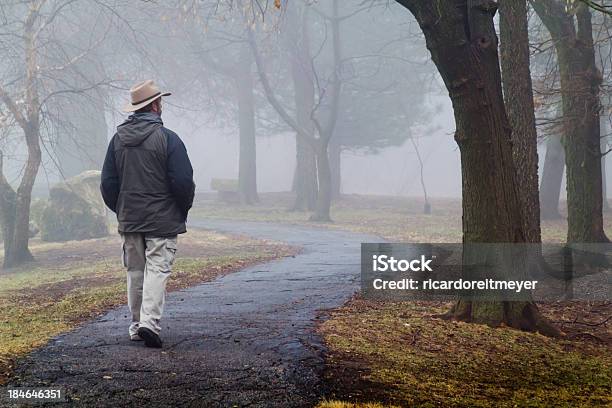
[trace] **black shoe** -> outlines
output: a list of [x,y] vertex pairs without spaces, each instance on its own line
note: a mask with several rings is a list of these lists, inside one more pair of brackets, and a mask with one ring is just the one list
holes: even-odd
[[149,329],[144,327],[140,327],[137,332],[139,336],[143,339],[146,347],[155,348],[162,348],[162,341],[156,333]]

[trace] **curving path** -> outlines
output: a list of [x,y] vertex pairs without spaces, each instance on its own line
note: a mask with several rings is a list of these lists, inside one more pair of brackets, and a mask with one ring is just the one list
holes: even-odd
[[[341,306],[359,287],[360,243],[380,241],[377,237],[333,230],[264,223],[225,221],[201,221],[190,225],[231,233],[276,240],[303,247],[301,254],[247,268],[214,281],[169,294],[163,323],[163,350],[147,349],[141,343],[130,342],[127,337],[128,314],[126,306],[110,311],[102,317],[59,337],[21,361],[16,367],[12,385],[27,386],[60,386],[66,389],[72,406],[121,407],[126,406],[175,407],[290,407],[313,406],[325,392],[320,376],[322,366],[321,345],[313,330],[319,310]],[[0,406],[6,403],[0,395]]]

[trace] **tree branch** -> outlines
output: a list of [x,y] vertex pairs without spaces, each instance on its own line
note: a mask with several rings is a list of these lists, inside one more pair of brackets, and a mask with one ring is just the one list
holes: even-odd
[[306,130],[299,126],[297,122],[284,108],[276,96],[271,86],[268,78],[265,72],[265,68],[255,40],[253,30],[247,22],[247,29],[248,42],[254,57],[257,68],[259,78],[264,90],[267,99],[284,121],[307,143],[313,146],[315,141]]

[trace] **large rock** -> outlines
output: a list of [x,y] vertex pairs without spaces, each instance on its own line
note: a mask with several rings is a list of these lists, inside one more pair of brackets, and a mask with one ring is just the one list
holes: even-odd
[[55,242],[73,240],[81,240],[108,236],[108,227],[105,207],[99,189],[101,172],[91,170],[80,174],[57,184],[51,188],[48,202],[42,212],[39,224],[42,240]]

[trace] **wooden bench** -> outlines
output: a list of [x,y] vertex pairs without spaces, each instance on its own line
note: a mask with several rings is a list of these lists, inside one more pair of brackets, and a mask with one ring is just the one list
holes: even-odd
[[237,179],[225,179],[213,178],[211,181],[211,189],[217,192],[219,200],[228,203],[239,203],[240,201],[239,184]]

